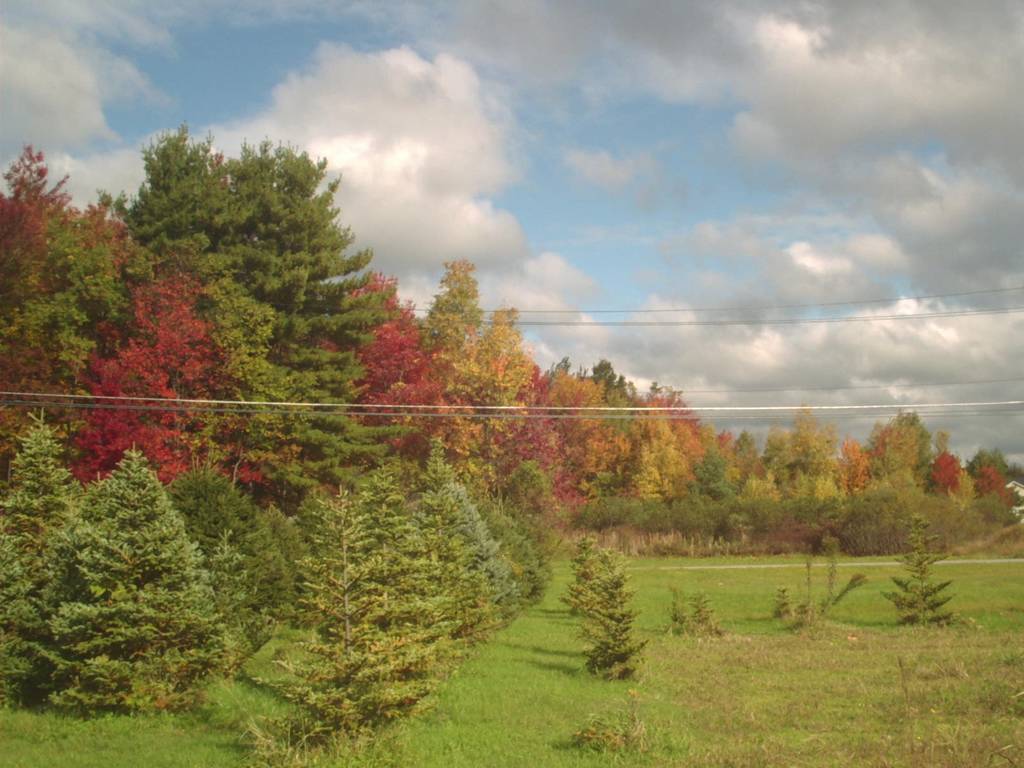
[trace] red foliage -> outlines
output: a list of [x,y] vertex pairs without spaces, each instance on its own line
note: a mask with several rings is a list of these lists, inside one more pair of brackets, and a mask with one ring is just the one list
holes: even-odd
[[[211,325],[197,316],[195,305],[200,290],[193,280],[174,276],[140,288],[133,293],[134,320],[131,337],[112,359],[93,358],[89,389],[94,395],[166,398],[206,398],[215,396],[225,387],[223,354],[211,338]],[[191,468],[196,460],[205,456],[213,440],[209,432],[210,418],[202,414],[175,411],[133,410],[123,408],[90,410],[86,426],[78,436],[77,443],[83,454],[74,471],[83,480],[111,471],[126,450],[134,446],[144,452],[165,483]]]
[[975,484],[976,492],[979,497],[994,494],[1010,508],[1015,504],[1015,495],[1006,487],[1007,481],[1004,475],[995,466],[987,465],[981,467],[975,476]]
[[962,468],[959,459],[948,452],[943,451],[933,461],[930,473],[931,486],[938,492],[947,493],[955,492],[959,487]]

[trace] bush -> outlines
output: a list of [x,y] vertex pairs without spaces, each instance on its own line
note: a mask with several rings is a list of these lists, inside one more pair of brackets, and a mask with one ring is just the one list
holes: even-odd
[[543,529],[513,516],[508,508],[500,500],[490,499],[479,508],[488,527],[500,546],[500,556],[507,562],[518,587],[520,602],[533,602],[540,598],[551,574],[546,542],[542,541]]
[[573,734],[572,742],[575,746],[599,752],[632,752],[641,753],[647,751],[649,743],[646,725],[639,715],[636,691],[630,691],[630,703],[626,708],[607,714],[591,715],[583,726]]
[[919,502],[923,494],[915,494],[913,499],[908,499],[907,495],[890,488],[881,488],[866,491],[850,499],[839,523],[838,538],[843,551],[853,556],[895,554],[905,550],[913,503]]

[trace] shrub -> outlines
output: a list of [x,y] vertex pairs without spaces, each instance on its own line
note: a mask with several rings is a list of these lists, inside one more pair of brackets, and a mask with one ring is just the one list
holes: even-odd
[[691,635],[698,637],[718,637],[724,634],[706,594],[701,593],[691,596],[688,601],[684,600],[682,593],[673,588],[670,609],[671,628],[674,633]]
[[186,534],[184,522],[141,453],[129,450],[110,477],[89,487],[79,514],[57,538],[51,559],[55,574],[48,600],[57,607],[49,623],[55,646],[55,693],[50,697],[56,704],[82,711],[122,711],[182,708],[196,701],[198,682],[218,664],[222,650],[222,635],[207,572],[202,568],[202,555]]
[[575,746],[599,752],[645,752],[649,747],[649,742],[646,725],[640,717],[636,692],[631,690],[629,707],[607,714],[591,715],[583,726],[573,734],[572,742]]
[[500,546],[500,556],[507,562],[518,587],[520,602],[531,602],[539,599],[550,577],[550,568],[546,543],[542,541],[543,529],[514,516],[502,501],[492,498],[480,508],[488,527]]
[[917,503],[924,494],[913,494],[913,498],[892,488],[870,489],[850,499],[839,523],[838,536],[843,551],[851,555],[896,554],[904,550],[910,521],[912,503]]

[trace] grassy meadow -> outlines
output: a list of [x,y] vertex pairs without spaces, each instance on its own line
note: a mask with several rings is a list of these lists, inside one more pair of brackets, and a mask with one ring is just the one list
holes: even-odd
[[[812,629],[795,632],[771,616],[775,589],[785,585],[796,600],[803,595],[805,572],[800,558],[732,559],[634,559],[629,561],[641,635],[648,643],[640,678],[627,682],[605,682],[585,671],[576,622],[559,600],[568,577],[567,563],[560,563],[546,597],[477,650],[440,689],[425,713],[382,734],[357,756],[337,754],[319,765],[498,767],[640,765],[663,766],[1024,766],[1024,562],[937,565],[937,577],[953,579],[951,606],[963,620],[957,627],[927,630],[896,627],[893,608],[881,595],[899,568],[849,560],[839,570],[839,584],[860,568],[870,579]],[[250,757],[242,734],[251,720],[286,712],[286,705],[253,679],[276,675],[273,659],[286,653],[299,632],[283,632],[250,661],[239,680],[212,683],[205,706],[191,714],[80,720],[49,714],[0,711],[0,764],[18,767],[243,766]],[[670,588],[707,594],[727,635],[705,640],[668,634]],[[595,714],[607,721],[623,720],[639,746],[625,751],[603,751],[574,746],[571,737]],[[819,566],[812,573],[815,592],[823,595],[827,571]],[[738,565],[771,565],[765,568],[722,567]]]

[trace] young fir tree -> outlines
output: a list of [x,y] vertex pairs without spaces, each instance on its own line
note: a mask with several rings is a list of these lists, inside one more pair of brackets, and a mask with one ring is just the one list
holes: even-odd
[[55,691],[50,698],[55,704],[80,711],[128,711],[183,708],[195,701],[197,684],[221,661],[222,634],[209,581],[198,548],[187,537],[184,523],[141,452],[128,451],[112,475],[88,488],[78,516],[57,536],[52,552],[53,581],[47,596],[50,603],[57,606],[48,624],[54,641]]
[[345,494],[333,499],[319,499],[311,512],[310,529],[314,554],[303,562],[309,573],[305,601],[312,615],[318,618],[317,640],[306,645],[309,659],[293,669],[303,681],[287,693],[312,717],[312,737],[338,730],[353,733],[382,724],[413,708],[432,689],[432,674],[442,650],[447,628],[435,621],[441,610],[427,593],[431,574],[418,554],[414,534],[394,477],[385,472],[373,476],[355,500]]
[[635,675],[638,654],[647,643],[635,639],[632,625],[638,613],[629,604],[634,592],[627,587],[627,578],[621,557],[606,549],[598,549],[593,558],[593,568],[587,601],[580,607],[583,618],[581,632],[588,645],[585,651],[586,665],[591,672],[610,679],[624,679]]
[[472,554],[471,568],[484,576],[490,587],[490,600],[500,608],[508,611],[514,606],[520,595],[519,589],[509,564],[502,556],[500,545],[493,535],[488,524],[483,517],[464,486],[458,483],[455,492],[462,515],[462,527],[461,532]]
[[61,450],[50,428],[40,422],[23,438],[21,449],[13,462],[10,492],[0,502],[0,661],[0,700],[35,704],[46,696],[52,671],[46,652],[49,641],[47,621],[49,610],[44,600],[49,575],[46,565],[46,554],[53,537],[69,520],[78,489],[60,458]]
[[953,620],[953,614],[942,609],[953,596],[940,594],[950,586],[951,581],[937,582],[932,581],[931,566],[946,556],[929,552],[930,538],[927,534],[928,523],[922,515],[915,515],[912,519],[909,539],[910,551],[901,558],[908,575],[904,577],[891,577],[899,590],[882,594],[893,603],[899,615],[899,623],[904,624],[944,625]]
[[[225,533],[230,535],[232,549],[237,550],[240,587],[247,596],[242,610],[276,619],[287,618],[293,614],[297,597],[297,576],[295,560],[290,559],[288,529],[281,530],[280,521],[272,527],[272,520],[280,515],[273,510],[261,510],[227,478],[209,469],[200,469],[181,475],[167,488],[174,506],[182,514],[190,537],[211,562]],[[292,540],[299,535],[295,529]]]
[[596,546],[593,537],[586,536],[578,540],[575,553],[571,561],[571,567],[574,578],[562,600],[569,607],[572,614],[579,614],[583,612],[590,599],[592,582],[596,560]]
[[218,616],[224,627],[224,643],[223,664],[225,671],[231,672],[239,668],[246,659],[269,639],[273,632],[274,620],[254,602],[253,595],[250,591],[253,580],[246,567],[246,559],[242,552],[234,545],[230,531],[225,531],[217,545],[206,560]]
[[435,592],[440,601],[446,622],[450,623],[453,638],[470,639],[490,624],[493,616],[492,589],[485,573],[476,567],[476,555],[465,535],[467,524],[461,489],[450,466],[445,462],[441,445],[435,442],[429,458],[423,480],[424,489],[416,511],[416,519],[422,556],[430,562]]

